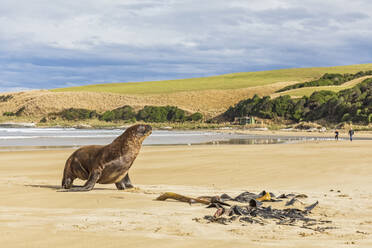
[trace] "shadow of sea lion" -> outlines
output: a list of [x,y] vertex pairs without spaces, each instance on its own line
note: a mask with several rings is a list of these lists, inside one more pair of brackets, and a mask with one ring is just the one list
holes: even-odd
[[[38,185],[32,184],[34,185],[25,185],[23,186],[29,187],[42,188],[46,188],[56,190],[62,190],[63,188],[61,186],[57,185]],[[117,189],[101,188],[94,188],[94,190],[115,190]],[[75,185],[72,187],[76,188],[83,187],[81,186],[75,186]]]

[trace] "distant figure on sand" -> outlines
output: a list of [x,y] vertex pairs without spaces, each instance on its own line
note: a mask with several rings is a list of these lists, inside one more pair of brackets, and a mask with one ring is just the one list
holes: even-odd
[[339,131],[337,129],[335,132],[335,140],[338,140],[339,136]]
[[352,141],[352,138],[354,134],[354,130],[351,128],[349,131],[350,141]]

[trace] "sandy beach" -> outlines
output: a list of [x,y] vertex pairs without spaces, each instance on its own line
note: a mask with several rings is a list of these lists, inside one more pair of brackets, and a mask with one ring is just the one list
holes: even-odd
[[[135,189],[119,191],[112,185],[97,185],[93,191],[79,193],[59,192],[64,163],[73,150],[49,150],[0,152],[0,242],[2,247],[165,247],[304,247],[372,247],[372,141],[320,141],[293,144],[261,145],[208,145],[186,146],[148,146],[143,148],[130,173]],[[288,193],[297,193],[306,194],[308,198],[300,200],[306,205],[318,200],[320,205],[312,211],[311,217],[332,221],[331,225],[336,228],[323,232],[319,232],[294,226],[279,226],[272,222],[262,225],[235,222],[227,225],[204,222],[203,217],[214,213],[215,209],[208,209],[203,205],[182,203],[169,200],[164,202],[153,200],[162,193],[170,191],[190,196],[217,195],[224,193],[235,196],[244,191],[258,193],[263,190],[269,191],[275,194]],[[76,181],[76,185],[84,182]]]

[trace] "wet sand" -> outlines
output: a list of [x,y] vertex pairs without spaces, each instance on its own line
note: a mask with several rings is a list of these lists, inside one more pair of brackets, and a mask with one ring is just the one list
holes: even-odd
[[[329,140],[333,140],[335,136],[335,130],[317,131],[295,130],[266,130],[244,129],[226,129],[224,130],[218,130],[218,132],[223,133],[243,134],[248,135],[254,135],[268,137],[291,137],[312,138],[316,138],[316,137],[325,139]],[[372,139],[372,131],[356,131],[352,139],[358,139],[367,140]],[[338,129],[339,131],[339,139],[349,140],[348,130],[341,129],[343,130]]]
[[[121,246],[134,247],[188,247],[192,246],[217,247],[372,247],[372,141],[337,142],[320,141],[294,144],[266,145],[162,146],[154,147],[144,147],[130,172],[133,184],[138,188],[125,191],[117,191],[114,185],[97,185],[93,191],[74,193],[58,192],[65,160],[73,150],[30,151],[0,152],[0,237],[1,247],[117,247]],[[336,229],[321,232],[290,226],[279,226],[269,222],[265,225],[234,223],[227,225],[198,221],[205,215],[211,215],[216,211],[199,204],[190,205],[172,201],[161,202],[153,200],[163,192],[169,191],[192,196],[226,194],[234,196],[244,191],[259,193],[262,189],[276,193],[304,193],[310,197],[300,200],[307,204],[319,200],[319,206],[313,210],[311,217],[330,220]]]

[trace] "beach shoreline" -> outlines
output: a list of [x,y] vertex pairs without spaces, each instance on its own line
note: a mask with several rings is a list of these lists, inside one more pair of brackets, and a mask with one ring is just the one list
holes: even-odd
[[[296,137],[321,137],[325,138],[334,139],[336,129],[333,130],[319,131],[293,130],[265,130],[245,129],[229,129],[225,130],[217,130],[218,132],[225,133],[229,133],[251,135],[275,136],[282,136],[287,137],[285,136]],[[372,138],[372,131],[355,131],[354,138]],[[340,133],[339,138],[349,139],[348,131],[349,130],[337,129]]]
[[[181,130],[177,129],[165,130],[154,128],[152,135],[146,139],[143,146],[185,145],[236,144],[244,144],[248,145],[257,144],[271,144],[296,143],[318,141],[335,141],[335,133],[332,131],[320,131],[276,130],[248,129],[213,129]],[[38,150],[47,149],[51,150],[71,148],[75,148],[86,145],[104,145],[109,143],[126,129],[97,129],[55,128],[11,128],[0,128],[0,150]],[[362,132],[356,131],[354,135],[354,140],[372,140],[372,132]],[[349,139],[347,132],[340,129],[339,142],[343,142]]]

